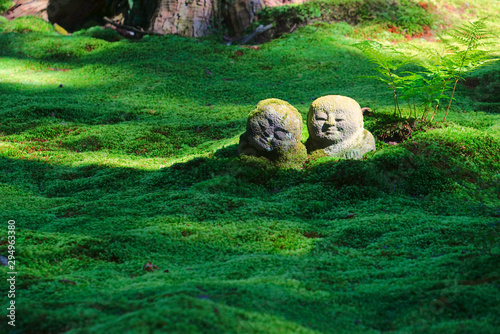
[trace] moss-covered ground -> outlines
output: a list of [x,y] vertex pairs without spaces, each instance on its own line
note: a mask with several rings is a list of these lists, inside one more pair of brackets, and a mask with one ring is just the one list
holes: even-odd
[[[85,36],[60,36],[43,24],[26,21],[26,33],[10,32],[6,22],[0,41],[0,255],[7,256],[7,221],[16,221],[16,327],[7,325],[7,267],[1,267],[1,333],[497,333],[500,326],[500,90],[499,65],[486,67],[461,84],[446,123],[436,122],[433,126],[394,146],[378,140],[377,151],[360,160],[309,159],[301,169],[276,169],[256,160],[236,157],[238,138],[245,131],[246,117],[259,101],[270,97],[288,100],[305,118],[311,101],[326,94],[348,95],[373,111],[364,126],[376,135],[384,132],[393,112],[391,92],[379,83],[361,76],[372,74],[372,66],[352,44],[361,38],[358,28],[343,23],[309,25],[254,49],[222,45],[214,38],[196,40],[172,36],[110,42]],[[383,35],[381,41],[394,39]]]

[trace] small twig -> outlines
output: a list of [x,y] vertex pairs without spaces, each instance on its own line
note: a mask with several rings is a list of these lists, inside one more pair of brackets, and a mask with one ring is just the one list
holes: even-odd
[[102,18],[108,23],[116,27],[130,31],[140,34],[145,35],[149,35],[164,36],[164,34],[156,33],[158,32],[148,31],[144,31],[131,26],[123,25],[117,23],[106,17]]
[[65,279],[60,279],[59,282],[73,285],[77,285],[76,282]]
[[243,38],[240,44],[243,45],[251,41],[255,36],[264,32],[272,28],[272,26],[274,25],[270,24],[266,26],[261,25],[251,34]]
[[[436,114],[440,104],[438,99],[434,112],[430,120],[432,122]],[[446,84],[447,80],[446,80],[443,86],[442,92],[441,92],[440,96],[442,96],[446,87]]]
[[396,116],[396,111],[400,111],[399,112],[400,117],[402,117],[400,108],[399,107],[397,95],[396,88],[394,83],[393,76],[389,68],[387,68],[388,73],[391,80],[392,85],[391,88],[393,89],[394,93],[394,101],[395,105],[394,116]]
[[444,123],[446,119],[447,115],[451,105],[455,91],[459,78],[457,75],[457,78],[456,78],[452,92],[452,94],[447,108],[446,111],[445,115],[442,122]]
[[18,4],[16,4],[8,9],[8,11],[7,9],[3,15],[4,16],[8,18],[8,16],[14,12],[17,8],[21,6],[23,4],[16,3]]

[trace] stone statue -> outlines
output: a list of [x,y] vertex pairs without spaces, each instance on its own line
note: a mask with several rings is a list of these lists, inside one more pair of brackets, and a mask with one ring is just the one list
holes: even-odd
[[313,102],[307,116],[307,124],[309,135],[306,145],[308,152],[314,155],[335,157],[353,159],[361,159],[365,153],[375,150],[375,143],[373,135],[363,127],[363,115],[359,104],[354,100],[348,97],[337,95],[328,95],[317,99]]
[[305,147],[301,142],[302,128],[302,118],[299,112],[291,105],[285,101],[277,99],[267,99],[259,102],[256,107],[248,116],[246,132],[240,136],[238,152],[240,154],[266,158],[281,167],[296,167],[300,165],[305,161],[307,154]]

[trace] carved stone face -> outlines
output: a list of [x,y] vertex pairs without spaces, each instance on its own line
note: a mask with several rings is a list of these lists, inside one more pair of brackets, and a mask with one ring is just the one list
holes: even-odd
[[306,148],[301,141],[303,122],[300,113],[291,105],[287,102],[279,99],[271,98],[259,102],[256,107],[249,115],[247,122],[246,132],[241,135],[238,148],[238,152],[243,158],[252,156],[270,162],[276,166],[286,168],[297,168],[302,166],[307,157],[307,152]]
[[264,107],[263,108],[263,112],[256,117],[251,118],[248,125],[251,135],[251,143],[257,148],[261,150],[270,152],[279,147],[286,147],[296,143],[300,137],[300,131],[299,124],[293,124],[293,119],[277,112],[274,105],[269,105]]
[[359,134],[363,127],[363,122],[361,108],[357,102],[347,97],[334,95],[330,95],[315,100],[311,106],[308,115],[308,128],[310,136],[316,142],[326,145],[334,145],[346,141]]

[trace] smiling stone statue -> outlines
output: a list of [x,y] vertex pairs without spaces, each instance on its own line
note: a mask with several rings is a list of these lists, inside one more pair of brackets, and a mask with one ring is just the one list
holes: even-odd
[[307,124],[309,135],[306,145],[308,152],[312,154],[352,159],[361,159],[365,153],[375,150],[375,143],[373,135],[363,127],[363,117],[361,109],[358,103],[354,100],[347,97],[336,95],[328,95],[317,99],[313,102],[307,116]]
[[266,99],[258,103],[255,109],[251,112],[247,121],[247,125],[246,132],[240,136],[240,140],[238,151],[241,154],[266,158],[281,167],[291,167],[300,165],[305,161],[307,154],[305,147],[301,142],[302,128],[302,118],[299,112],[291,105],[285,101],[277,99]]

